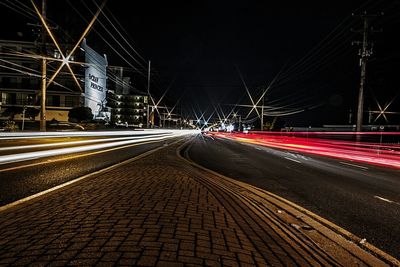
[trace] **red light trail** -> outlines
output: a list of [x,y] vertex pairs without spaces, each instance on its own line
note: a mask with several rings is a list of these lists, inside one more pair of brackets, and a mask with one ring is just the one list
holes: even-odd
[[[361,142],[338,140],[326,139],[314,137],[309,137],[317,135],[321,136],[325,135],[330,136],[344,133],[324,132],[314,133],[298,133],[294,132],[290,133],[271,132],[253,133],[246,134],[240,133],[233,133],[209,132],[208,134],[217,137],[225,138],[263,146],[300,152],[335,158],[385,167],[400,169],[400,144],[384,144],[369,142]],[[361,133],[364,135],[400,135],[398,132],[380,132],[378,133]],[[354,135],[356,133],[345,133]]]

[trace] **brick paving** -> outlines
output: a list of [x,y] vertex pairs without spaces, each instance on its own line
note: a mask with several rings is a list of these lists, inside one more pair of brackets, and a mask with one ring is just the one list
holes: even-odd
[[[337,262],[326,257],[312,256],[300,244],[290,242],[279,236],[279,231],[274,230],[267,219],[259,220],[260,216],[229,196],[218,188],[202,182],[202,173],[178,158],[175,153],[177,146],[172,145],[148,156],[115,169],[84,180],[67,187],[14,207],[0,213],[0,266],[15,265],[44,266],[86,265],[109,266],[259,266],[324,265],[336,265]],[[208,175],[207,178],[215,182],[219,178]]]

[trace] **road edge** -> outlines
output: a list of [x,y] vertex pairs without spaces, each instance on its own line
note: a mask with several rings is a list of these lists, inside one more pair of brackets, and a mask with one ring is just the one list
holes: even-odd
[[[253,190],[262,192],[270,197],[282,202],[287,205],[300,212],[308,216],[312,219],[316,221],[330,230],[343,237],[344,239],[353,243],[357,246],[371,254],[374,255],[383,261],[392,266],[400,266],[400,261],[389,254],[383,251],[371,244],[366,241],[361,243],[362,239],[337,225],[318,215],[290,201],[268,191],[246,183],[239,181],[216,172],[201,165],[191,160],[189,156],[186,152],[190,150],[191,145],[190,140],[185,142],[177,148],[176,153],[178,158],[186,162],[192,166],[238,185],[242,186],[244,185],[249,188]],[[181,155],[185,152],[185,156]]]

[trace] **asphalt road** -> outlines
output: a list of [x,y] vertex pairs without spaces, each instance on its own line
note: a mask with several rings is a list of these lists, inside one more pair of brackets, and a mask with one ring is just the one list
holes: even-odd
[[189,157],[194,161],[205,167],[235,179],[240,180],[274,193],[306,208],[331,221],[361,238],[365,238],[372,244],[395,257],[400,259],[400,171],[396,170],[318,156],[276,149],[219,138],[199,135],[189,148]]
[[[89,137],[60,137],[52,138],[48,137],[42,138],[0,138],[0,206],[37,193],[82,176],[107,167],[169,143],[174,141],[180,137],[170,136],[166,138],[159,139],[152,137],[145,139],[143,135],[135,136],[128,136],[124,135],[118,136],[113,136]],[[74,151],[64,152],[63,149],[79,149],[97,145],[101,146],[85,151]],[[28,155],[29,157],[18,159],[12,159],[11,162],[5,161],[10,157]],[[47,157],[45,153],[52,153],[58,151],[62,152]],[[105,148],[102,145],[110,146]]]

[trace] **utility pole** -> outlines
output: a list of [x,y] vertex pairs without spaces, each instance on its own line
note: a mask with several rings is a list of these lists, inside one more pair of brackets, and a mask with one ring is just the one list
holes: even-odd
[[147,86],[148,97],[147,110],[147,128],[149,128],[150,122],[150,102],[151,98],[150,93],[150,72],[151,66],[151,62],[149,59],[148,66],[148,75],[147,79],[148,77]]
[[[47,64],[46,55],[47,57],[46,48],[46,31],[44,23],[43,22],[41,32],[42,30],[42,45],[41,50],[43,58],[42,61],[42,73],[41,82],[42,80],[41,89],[41,101],[40,120],[40,131],[46,131],[46,99],[47,79],[46,81]],[[46,0],[42,0],[42,15],[44,22],[46,19]]]
[[373,43],[368,41],[369,33],[373,31],[369,26],[370,19],[379,15],[370,15],[365,12],[358,16],[362,19],[363,27],[361,31],[363,35],[363,39],[362,42],[357,41],[352,43],[353,44],[362,45],[362,47],[359,51],[360,61],[361,72],[360,83],[357,112],[356,131],[358,132],[362,131],[363,115],[364,94],[364,90],[366,77],[366,67],[368,59],[373,53],[372,49]]

